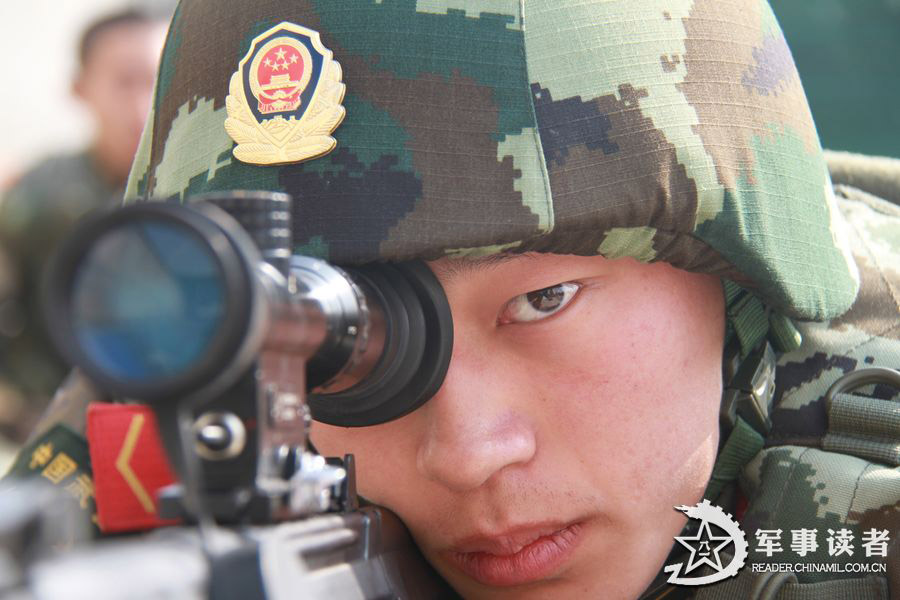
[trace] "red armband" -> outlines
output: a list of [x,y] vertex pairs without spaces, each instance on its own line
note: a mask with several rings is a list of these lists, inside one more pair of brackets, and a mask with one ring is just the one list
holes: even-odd
[[160,519],[157,515],[157,492],[176,480],[159,437],[156,421],[151,409],[142,405],[94,403],[89,406],[87,416],[87,436],[94,479],[98,520],[101,531],[107,533],[139,530],[174,524],[178,521]]

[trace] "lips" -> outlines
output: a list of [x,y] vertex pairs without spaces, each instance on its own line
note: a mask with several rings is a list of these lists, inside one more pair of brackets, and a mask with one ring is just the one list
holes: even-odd
[[582,536],[583,525],[579,522],[529,525],[512,529],[497,535],[469,537],[454,546],[443,555],[459,570],[482,584],[492,586],[512,586],[537,581],[551,576],[561,568],[575,550]]

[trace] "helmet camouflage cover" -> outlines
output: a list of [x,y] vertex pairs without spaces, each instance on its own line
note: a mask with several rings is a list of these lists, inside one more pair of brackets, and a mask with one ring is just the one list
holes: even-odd
[[[763,0],[738,1],[480,0],[183,0],[175,15],[162,58],[153,110],[133,169],[127,197],[168,199],[217,190],[256,189],[289,192],[295,199],[295,252],[323,257],[338,264],[533,251],[665,261],[686,270],[716,274],[753,289],[772,307],[792,317],[823,320],[845,312],[857,293],[857,274],[845,249],[822,152],[794,63],[772,11]],[[305,160],[249,159],[236,149],[235,138],[251,150],[261,126],[292,126],[303,112],[329,114],[336,147],[325,146]],[[277,55],[273,34],[300,50],[300,30],[320,39],[305,45],[302,70]],[[281,83],[306,74],[306,86],[289,89],[280,104],[259,94],[266,76],[273,86],[281,64]],[[299,133],[289,143],[308,144]]]

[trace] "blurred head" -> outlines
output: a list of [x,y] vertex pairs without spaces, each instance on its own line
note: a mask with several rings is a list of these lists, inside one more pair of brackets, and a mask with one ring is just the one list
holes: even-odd
[[128,11],[106,17],[90,26],[82,36],[79,48],[79,68],[73,86],[76,96],[83,101],[95,119],[96,129],[94,147],[98,159],[112,183],[121,184],[127,176],[152,100],[152,92],[161,49],[165,38],[165,21],[134,11]]
[[[634,597],[659,570],[684,520],[672,507],[699,501],[716,457],[725,319],[722,278],[737,282],[783,315],[822,320],[843,312],[856,295],[856,280],[833,220],[833,201],[819,143],[792,59],[769,7],[764,2],[703,0],[664,9],[650,0],[508,0],[443,3],[269,0],[181,3],[162,62],[156,109],[129,184],[130,197],[184,198],[193,193],[244,188],[272,189],[293,194],[295,252],[346,264],[425,259],[447,292],[454,321],[454,348],[447,376],[436,396],[402,419],[371,427],[347,429],[315,424],[311,438],[325,454],[355,453],[361,494],[398,512],[436,568],[466,597]],[[246,65],[279,64],[277,38],[301,29],[313,31],[339,64],[317,85],[347,113],[335,131],[308,123],[309,135],[280,144],[277,132],[309,106],[295,101],[295,87],[276,103],[260,100]],[[286,157],[290,148],[322,144],[330,133],[337,146],[299,160]],[[308,109],[316,114],[340,113],[327,103]],[[227,10],[230,19],[217,29],[217,13]],[[260,152],[243,155],[234,142]]]

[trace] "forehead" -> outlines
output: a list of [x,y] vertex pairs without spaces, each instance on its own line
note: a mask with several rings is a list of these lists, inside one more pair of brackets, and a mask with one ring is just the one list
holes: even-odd
[[507,293],[514,289],[515,294],[540,289],[563,282],[593,278],[618,276],[643,272],[641,268],[649,266],[630,258],[610,259],[600,256],[530,252],[526,253],[501,253],[479,257],[462,257],[444,258],[427,263],[447,292],[476,286],[481,296],[488,292]]
[[534,263],[534,259],[540,255],[534,253],[520,254],[501,253],[477,258],[444,258],[427,263],[445,286],[457,280],[495,269],[501,265],[527,261]]
[[162,48],[167,26],[161,21],[136,21],[115,24],[103,29],[96,34],[87,47],[84,59],[84,67],[88,67],[99,59],[105,60],[112,57],[122,56],[123,51],[135,50],[131,54],[138,52],[149,44],[152,44],[157,52]]

